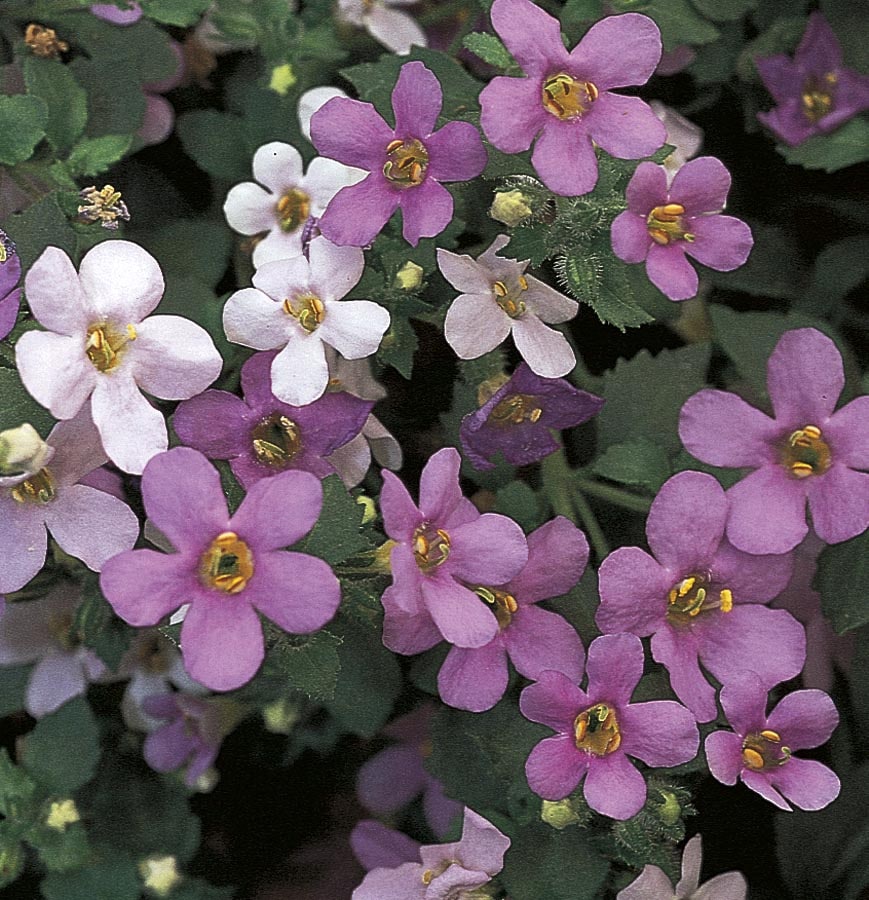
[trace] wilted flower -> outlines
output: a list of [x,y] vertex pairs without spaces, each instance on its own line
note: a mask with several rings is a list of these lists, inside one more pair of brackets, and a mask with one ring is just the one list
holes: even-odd
[[85,222],[100,222],[101,227],[111,230],[118,230],[118,220],[130,221],[130,214],[128,208],[121,198],[121,192],[115,190],[112,185],[105,185],[101,190],[97,190],[95,186],[86,187],[79,192],[79,198],[86,202],[78,207],[79,219]]
[[24,41],[34,56],[46,59],[56,59],[69,50],[69,44],[58,37],[55,30],[36,23],[29,23],[25,31]]

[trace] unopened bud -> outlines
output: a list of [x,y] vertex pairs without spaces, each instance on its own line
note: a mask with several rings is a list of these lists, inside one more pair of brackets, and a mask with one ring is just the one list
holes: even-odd
[[395,540],[389,539],[374,550],[374,560],[370,568],[372,573],[376,573],[391,574],[391,560],[390,562],[392,548],[398,543]]
[[659,791],[664,802],[656,807],[657,815],[665,825],[673,825],[680,820],[682,811],[681,806],[675,794],[668,791]]
[[580,817],[573,808],[569,799],[565,799],[558,801],[553,801],[543,800],[541,811],[541,820],[557,830],[562,830],[580,821]]
[[407,261],[396,274],[395,282],[397,287],[409,291],[417,289],[422,284],[423,268],[411,261]]
[[29,422],[14,428],[0,432],[0,475],[18,475],[38,471],[45,466],[53,452]]
[[373,499],[366,495],[362,494],[356,498],[356,503],[363,507],[364,512],[361,522],[363,525],[368,524],[375,519],[377,514],[376,509],[376,505]]
[[270,733],[289,735],[300,718],[300,709],[297,703],[292,702],[286,698],[282,698],[266,705],[262,709],[262,714],[265,727]]
[[80,821],[80,815],[75,803],[71,798],[63,800],[51,802],[48,814],[45,820],[47,827],[60,832],[64,832],[68,825]]
[[521,191],[515,189],[504,192],[496,192],[488,214],[494,219],[511,227],[515,227],[532,215],[533,211],[529,204],[528,199]]
[[170,893],[180,882],[182,877],[178,870],[177,861],[174,856],[153,856],[140,861],[138,865],[138,871],[146,889],[159,897],[167,897]]
[[296,83],[297,79],[292,67],[288,64],[284,64],[276,67],[272,70],[269,88],[275,92],[282,96],[286,96],[289,91]]

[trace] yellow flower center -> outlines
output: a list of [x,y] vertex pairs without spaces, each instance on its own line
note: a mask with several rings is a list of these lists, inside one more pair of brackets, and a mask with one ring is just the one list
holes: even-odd
[[749,733],[742,742],[742,761],[750,769],[757,771],[773,768],[783,765],[789,760],[792,752],[790,748],[781,744],[781,737],[777,732],[770,730]]
[[417,186],[423,183],[429,163],[429,154],[424,145],[417,139],[405,140],[395,140],[389,143],[386,148],[387,160],[383,167],[383,174],[387,180],[399,187],[405,188]]
[[821,431],[816,425],[807,425],[789,435],[782,450],[782,462],[792,475],[800,479],[822,474],[828,470],[831,464],[831,452],[829,444],[823,440]]
[[310,214],[310,198],[306,193],[297,188],[292,188],[281,196],[276,205],[276,209],[281,230],[291,232],[299,228],[308,218]]
[[295,306],[291,299],[285,299],[282,305],[285,312],[298,320],[302,328],[309,333],[313,333],[323,321],[325,316],[325,307],[320,298],[313,294],[305,293],[295,297]]
[[40,58],[51,59],[56,59],[63,53],[69,50],[69,44],[65,41],[58,38],[55,30],[36,23],[29,23],[26,28],[24,38],[25,43],[34,55]]
[[500,280],[493,283],[492,290],[498,306],[511,318],[518,318],[526,312],[526,303],[521,300],[521,296],[528,288],[528,282],[524,275],[520,275],[512,285]]
[[657,244],[665,246],[677,240],[684,240],[690,243],[695,240],[695,235],[684,230],[682,219],[686,209],[681,205],[673,202],[653,208],[647,217],[647,229],[650,236]]
[[441,529],[434,529],[427,523],[415,529],[412,540],[412,545],[415,558],[419,568],[425,572],[442,565],[449,557],[451,543],[449,534]]
[[486,421],[499,425],[521,424],[526,421],[534,423],[538,422],[544,410],[538,405],[538,398],[532,395],[514,394],[503,398],[490,412]]
[[560,73],[547,79],[543,85],[542,94],[542,102],[545,109],[553,115],[562,120],[578,118],[588,111],[599,96],[598,88],[591,81],[580,81],[565,73]]
[[813,124],[833,111],[835,103],[834,93],[838,82],[838,75],[834,72],[827,72],[822,77],[810,76],[804,83],[801,95],[801,103],[803,115]]
[[519,608],[516,600],[511,594],[497,589],[480,586],[474,589],[476,594],[483,600],[490,605],[498,623],[500,629],[503,630],[511,624],[512,618]]
[[27,503],[46,504],[56,497],[55,483],[53,477],[47,468],[42,468],[31,477],[12,488],[11,493],[14,500],[19,503]]
[[254,451],[258,461],[275,468],[281,468],[298,454],[302,448],[301,431],[298,425],[287,417],[279,413],[275,413],[260,422],[252,431],[252,442]]
[[706,575],[695,574],[684,578],[671,588],[668,595],[667,621],[672,625],[688,625],[701,614],[719,610],[724,613],[729,613],[733,606],[732,592],[726,588],[715,587]]
[[126,325],[125,329],[121,331],[112,324],[103,322],[88,327],[85,348],[86,354],[93,365],[98,371],[104,373],[112,370],[120,363],[127,343],[136,339],[137,335],[135,327],[131,324]]
[[200,580],[206,586],[228,594],[237,594],[243,590],[254,573],[253,558],[249,548],[234,532],[225,532],[218,535],[211,543],[201,558],[200,567]]
[[621,742],[620,731],[614,709],[605,703],[598,703],[578,715],[574,721],[575,741],[577,749],[581,749],[600,757],[607,755],[617,750]]

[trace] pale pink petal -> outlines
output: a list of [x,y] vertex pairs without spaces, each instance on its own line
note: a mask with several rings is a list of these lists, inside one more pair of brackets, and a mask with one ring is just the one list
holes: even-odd
[[334,160],[323,157],[316,157],[309,165],[305,176],[300,186],[309,196],[312,216],[319,217],[325,210],[331,200],[341,188],[358,183],[366,177],[368,173],[361,169],[347,166]]
[[547,326],[530,312],[513,321],[512,335],[518,351],[523,358],[534,372],[544,378],[557,378],[567,375],[575,366],[576,358],[565,336],[560,332]]
[[465,254],[459,255],[438,247],[437,252],[438,266],[445,279],[455,288],[464,294],[490,294],[492,287],[492,280],[491,273],[484,265]]
[[57,247],[48,246],[25,275],[25,291],[28,304],[34,316],[45,328],[63,335],[75,335],[84,332],[89,324],[84,297],[75,267],[66,253]]
[[454,300],[447,312],[444,323],[445,338],[460,359],[474,359],[490,351],[502,343],[510,333],[513,320],[498,307],[491,294],[462,294]]
[[427,47],[426,35],[409,14],[375,3],[364,17],[365,26],[371,35],[379,42],[398,55],[405,55],[409,53],[412,45]]
[[364,435],[360,434],[346,444],[334,451],[325,458],[335,469],[347,488],[353,488],[362,482],[371,464],[371,451]]
[[46,441],[56,452],[51,461],[51,472],[57,484],[73,484],[103,465],[107,460],[98,432],[91,418],[89,406],[85,404],[77,415],[70,419],[59,422],[51,431]]
[[140,323],[158,304],[164,292],[164,280],[159,264],[144,248],[132,242],[123,240],[109,240],[96,245],[84,257],[80,265],[79,276],[87,311],[97,319],[114,322],[121,325]]
[[275,262],[262,264],[256,271],[252,278],[253,286],[273,300],[280,304],[294,292],[305,292],[312,289],[311,280],[311,267],[307,259],[299,253],[296,257],[285,258]]
[[69,700],[85,693],[87,683],[81,663],[73,653],[54,652],[46,656],[37,663],[31,675],[26,694],[25,705],[27,712],[35,718],[40,718],[53,712]]
[[381,340],[390,325],[390,314],[385,308],[374,302],[365,300],[327,302],[324,321],[319,330],[321,339],[337,350],[347,359],[359,359],[372,355],[380,345]]
[[243,235],[254,235],[277,227],[276,197],[254,182],[246,182],[235,185],[229,192],[223,206],[224,214],[230,227]]
[[618,893],[616,900],[670,900],[674,895],[672,882],[662,870],[656,866],[648,864],[643,869],[640,875],[630,884]]
[[293,259],[303,256],[301,233],[301,227],[293,231],[286,232],[279,228],[274,228],[255,244],[252,256],[252,260],[257,272],[268,263],[276,261]]
[[363,251],[357,247],[349,246],[338,246],[319,236],[310,243],[308,254],[310,265],[310,283],[313,290],[324,300],[337,300],[345,296],[359,281],[363,273],[365,262]]
[[527,276],[528,289],[521,296],[529,311],[546,323],[555,324],[566,322],[576,315],[579,305],[576,301],[566,296],[550,286],[531,276]]
[[298,107],[298,117],[302,132],[307,139],[311,141],[310,121],[313,114],[334,97],[347,97],[346,93],[341,89],[331,86],[322,86],[307,91],[300,96]]
[[300,153],[292,145],[281,142],[271,142],[258,148],[253,158],[253,174],[256,181],[268,188],[275,194],[279,195],[298,184],[303,174],[303,163]]
[[276,397],[286,403],[296,406],[303,406],[312,402],[322,396],[328,384],[328,368],[322,342],[315,331],[313,334],[295,337],[273,360],[271,368],[272,390]]
[[280,304],[261,291],[254,288],[246,288],[232,294],[227,301],[223,311],[223,324],[228,340],[259,350],[269,350],[283,347],[286,343],[289,335],[295,328],[295,324],[291,317],[284,313]]
[[11,497],[7,491],[0,492],[0,559],[4,560],[0,571],[0,591],[11,592],[18,590],[39,572],[45,561],[47,538],[41,510],[33,504],[20,504]]
[[19,338],[15,347],[17,369],[26,388],[40,404],[48,408],[56,418],[71,419],[81,408],[97,383],[97,370],[90,362],[84,351],[84,335],[69,337],[51,332],[28,331]]

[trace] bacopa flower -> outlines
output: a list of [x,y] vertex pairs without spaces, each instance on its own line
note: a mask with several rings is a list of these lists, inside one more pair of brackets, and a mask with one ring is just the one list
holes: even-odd
[[427,47],[426,35],[413,18],[401,9],[417,0],[338,0],[338,15],[339,19],[360,28],[364,28],[373,38],[393,52],[400,55],[408,54],[412,45]]
[[579,581],[587,563],[589,550],[585,535],[565,517],[556,517],[528,535],[528,562],[515,578],[503,585],[479,585],[474,588],[476,594],[492,607],[500,629],[488,644],[475,648],[452,647],[438,674],[438,692],[445,703],[458,708],[478,712],[493,708],[506,691],[509,675],[507,661],[509,657],[519,673],[531,680],[537,680],[545,669],[563,672],[573,682],[580,681],[585,659],[584,648],[572,626],[562,617],[537,605],[541,600],[564,595]]
[[21,290],[18,284],[21,273],[21,264],[14,242],[0,228],[0,339],[5,338],[15,325],[20,304]]
[[653,767],[676,766],[695,757],[700,742],[697,725],[691,713],[674,700],[631,704],[630,698],[643,673],[644,653],[640,639],[631,634],[603,635],[592,642],[588,652],[587,668],[588,684],[585,692],[561,672],[543,671],[538,682],[524,689],[519,700],[523,716],[552,728],[557,734],[538,743],[526,761],[526,773],[531,789],[546,800],[560,800],[569,795],[584,778],[584,797],[591,808],[603,815],[622,820],[630,818],[642,808],[647,794],[645,779],[627,757],[632,756]]
[[460,456],[456,450],[446,447],[430,458],[421,475],[419,505],[414,504],[406,488],[391,472],[383,471],[384,483],[380,499],[385,531],[394,542],[390,558],[394,583],[384,592],[382,600],[386,614],[383,641],[388,648],[403,655],[421,652],[444,639],[460,647],[482,647],[496,637],[500,628],[492,603],[485,602],[468,585],[505,584],[519,573],[528,560],[528,549],[523,532],[515,522],[499,514],[482,514],[462,495],[459,483]]
[[78,274],[66,253],[55,247],[47,248],[27,273],[24,289],[33,315],[49,331],[28,331],[16,343],[16,363],[26,389],[59,420],[73,418],[87,401],[107,456],[124,471],[139,474],[148,460],[169,445],[164,416],[141,395],[140,388],[161,399],[186,399],[204,390],[220,373],[223,360],[204,328],[180,316],[147,316],[160,301],[165,283],[157,261],[141,247],[128,241],[108,240],[91,249],[82,260]]
[[805,658],[805,636],[802,627],[789,613],[764,606],[786,586],[793,568],[789,556],[754,556],[737,550],[723,537],[729,507],[725,493],[713,476],[688,470],[670,478],[662,487],[652,505],[645,530],[654,558],[638,547],[621,547],[606,557],[599,571],[601,602],[595,620],[604,633],[628,632],[644,637],[652,634],[652,655],[668,669],[674,692],[702,723],[716,718],[715,690],[701,673],[699,662],[725,685],[751,671],[760,673],[768,687],[799,674]]
[[227,195],[223,210],[230,227],[244,235],[267,234],[255,244],[252,261],[257,268],[268,262],[301,256],[303,251],[303,234],[306,225],[320,217],[334,196],[341,188],[358,182],[365,174],[330,159],[318,157],[311,161],[305,174],[301,155],[296,148],[286,143],[272,142],[258,148],[253,158],[253,173],[257,183],[245,182],[234,186]]
[[57,424],[47,438],[48,453],[33,469],[17,476],[0,476],[0,591],[13,591],[19,589],[38,573],[45,562],[48,529],[63,551],[81,560],[93,571],[99,571],[108,558],[133,546],[139,534],[138,518],[123,501],[94,487],[81,483],[84,477],[107,461],[97,433],[85,409],[73,419]]
[[158,81],[141,84],[145,102],[145,114],[141,125],[135,134],[144,146],[160,144],[167,139],[174,129],[175,113],[172,104],[162,96],[180,85],[186,75],[186,65],[181,46],[175,41],[170,41],[170,48],[176,59],[176,67],[173,73]]
[[424,845],[419,848],[419,862],[407,862],[394,869],[378,868],[368,873],[360,886],[353,891],[352,900],[445,900],[452,897],[472,896],[474,891],[486,884],[502,869],[504,854],[510,846],[510,839],[480,815],[466,807],[461,840],[452,844]]
[[869,469],[869,396],[861,396],[835,411],[836,402],[845,384],[841,355],[832,340],[812,327],[785,332],[768,360],[767,382],[774,418],[770,418],[735,394],[718,390],[703,390],[688,399],[680,413],[679,434],[686,449],[695,457],[714,466],[749,467],[755,470],[727,491],[731,509],[727,524],[727,537],[737,547],[750,553],[785,553],[799,544],[808,532],[805,513],[807,501],[814,531],[825,543],[838,543],[861,533],[869,526],[869,474],[856,470]]
[[509,243],[510,237],[498,235],[488,249],[476,259],[438,248],[437,255],[439,268],[449,283],[462,293],[454,300],[446,314],[444,329],[446,340],[461,359],[474,359],[494,349],[511,334],[519,352],[533,372],[545,378],[558,378],[570,372],[576,363],[575,355],[564,335],[543,323],[562,323],[576,316],[578,304],[532,276],[524,275],[529,261],[519,262],[496,255]]
[[745,900],[747,893],[747,884],[744,876],[738,872],[727,872],[714,877],[700,887],[700,878],[702,856],[702,838],[698,833],[685,846],[682,859],[681,878],[674,888],[671,880],[658,866],[646,865],[638,878],[627,887],[618,893],[616,900]]
[[131,0],[126,9],[122,9],[113,4],[94,4],[90,6],[90,12],[95,16],[116,25],[124,26],[136,23],[142,16],[142,10],[138,2]]
[[209,390],[179,405],[173,417],[174,428],[181,440],[213,459],[228,459],[233,472],[243,486],[248,488],[261,479],[289,469],[307,470],[323,479],[337,470],[325,457],[358,435],[366,422],[373,404],[345,392],[328,392],[307,406],[293,406],[280,402],[271,391],[270,372],[276,352],[254,354],[242,367],[241,380],[244,399],[225,391]]
[[403,217],[403,237],[415,247],[421,238],[439,234],[453,218],[453,198],[440,182],[466,181],[482,173],[488,158],[477,129],[471,123],[454,121],[434,130],[442,107],[442,90],[436,76],[419,61],[403,65],[391,97],[396,126],[389,126],[370,103],[341,98],[331,99],[311,119],[312,141],[322,155],[370,172],[363,182],[340,190],[318,223],[323,234],[338,245],[364,246],[372,241],[399,207]]
[[231,294],[224,309],[223,321],[228,340],[260,350],[282,349],[271,364],[271,385],[274,395],[283,402],[302,407],[324,394],[329,381],[328,368],[324,345],[331,346],[348,359],[359,359],[374,354],[390,322],[389,312],[377,304],[367,300],[347,301],[340,300],[359,282],[364,266],[364,253],[356,247],[339,247],[319,236],[309,244],[309,255],[263,264],[252,277],[254,286]]
[[151,626],[188,603],[181,631],[181,652],[188,672],[199,683],[219,692],[234,689],[251,679],[263,661],[264,643],[258,611],[286,631],[296,634],[314,632],[332,618],[340,601],[340,585],[328,565],[318,558],[281,549],[295,543],[314,526],[323,503],[321,481],[308,472],[288,471],[253,484],[233,517],[229,517],[218,472],[195,450],[179,447],[157,456],[148,464],[142,478],[142,495],[148,517],[177,551],[168,555],[147,549],[127,551],[112,558],[102,569],[100,583],[104,595],[120,617],[133,626]]
[[309,142],[311,139],[311,119],[316,112],[330,100],[336,97],[348,98],[346,92],[334,86],[320,86],[304,92],[299,99],[297,110],[298,119],[301,131]]
[[792,59],[783,54],[754,60],[761,79],[778,105],[768,112],[758,112],[758,119],[772,131],[778,139],[791,146],[799,145],[813,136],[831,132],[869,107],[869,78],[844,66],[841,44],[821,11],[810,14],[807,28]]
[[738,218],[722,215],[731,182],[730,174],[721,162],[713,157],[701,157],[683,164],[668,187],[668,170],[653,163],[640,163],[626,190],[628,209],[617,216],[611,227],[612,250],[622,260],[629,263],[645,262],[647,275],[654,285],[670,299],[676,301],[694,297],[698,290],[698,276],[686,255],[715,270],[730,271],[744,264],[753,246],[751,229]]
[[645,84],[660,60],[662,47],[659,29],[649,17],[633,13],[607,17],[594,24],[569,54],[562,41],[559,21],[529,0],[496,0],[490,12],[493,27],[527,76],[523,78],[497,76],[481,91],[481,128],[494,146],[508,154],[526,151],[536,139],[531,163],[546,186],[557,194],[572,196],[588,193],[597,183],[598,171],[594,143],[616,158],[636,159],[650,155],[663,145],[667,131],[649,107],[641,99],[612,93],[614,88]]
[[493,393],[479,409],[463,418],[460,429],[460,437],[464,453],[477,469],[486,470],[494,467],[493,458],[499,450],[507,462],[516,466],[529,465],[556,451],[560,445],[552,434],[552,429],[560,430],[576,426],[596,415],[604,405],[604,400],[574,387],[564,379],[539,378],[526,363],[521,363],[510,378]]
[[788,693],[770,713],[766,714],[767,690],[757,679],[748,677],[742,681],[723,688],[719,697],[733,732],[715,731],[706,738],[705,751],[711,774],[723,784],[735,785],[738,780],[781,809],[791,811],[791,804],[805,810],[818,810],[828,805],[839,795],[840,780],[828,767],[818,761],[794,756],[795,751],[817,747],[826,742],[837,725],[839,717],[833,702],[827,694],[817,690],[805,690]]
[[395,869],[407,862],[416,862],[419,858],[420,843],[401,832],[387,826],[376,820],[361,820],[354,828],[350,836],[350,845],[355,857],[367,872],[379,868]]

